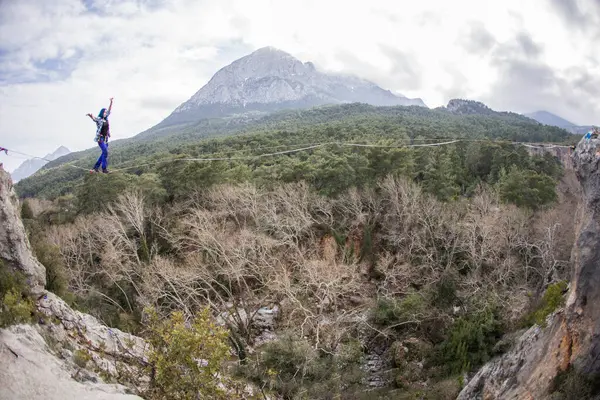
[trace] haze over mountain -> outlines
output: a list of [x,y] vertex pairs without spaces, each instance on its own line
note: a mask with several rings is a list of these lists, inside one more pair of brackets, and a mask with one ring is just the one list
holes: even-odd
[[360,102],[378,106],[413,105],[427,107],[420,98],[411,99],[384,89],[369,81],[351,75],[339,75],[321,72],[310,62],[303,63],[289,54],[273,47],[263,47],[235,61],[219,70],[210,80],[188,100],[175,109],[166,119],[156,126],[162,127],[252,111],[269,112],[284,109],[306,108],[326,104],[334,104]]
[[543,124],[555,126],[565,129],[570,132],[576,134],[583,134],[591,129],[593,127],[588,125],[582,126],[577,125],[561,117],[547,111],[540,110],[535,112],[524,114],[525,116],[537,121]]
[[56,160],[57,158],[61,157],[70,153],[70,150],[64,146],[61,146],[53,152],[43,157],[44,159],[35,158],[29,159],[25,161],[11,173],[11,177],[14,183],[19,181],[32,175],[46,164],[50,161]]
[[545,111],[535,111],[537,112],[528,113],[524,115],[535,120],[543,124],[552,125],[565,128],[570,127],[576,126],[577,125],[563,118],[549,112]]

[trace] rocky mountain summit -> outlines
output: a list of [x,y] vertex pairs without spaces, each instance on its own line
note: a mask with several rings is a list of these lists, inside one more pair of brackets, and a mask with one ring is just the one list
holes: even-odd
[[383,89],[369,81],[352,76],[331,74],[319,71],[311,61],[304,63],[285,52],[272,47],[265,47],[237,60],[221,69],[198,91],[188,100],[175,109],[172,114],[156,127],[162,127],[252,111],[262,111],[266,112],[287,109],[311,107],[319,105],[359,102],[380,106],[405,105],[426,106],[421,99],[410,99]]
[[526,331],[516,341],[511,350],[482,367],[461,392],[458,399],[550,399],[550,392],[558,380],[571,382],[570,390],[580,390],[589,389],[585,397],[567,397],[572,398],[600,399],[599,388],[594,386],[594,382],[600,382],[600,139],[590,140],[582,139],[571,156],[574,168],[582,188],[583,198],[580,204],[581,209],[578,236],[572,251],[572,257],[574,266],[566,306],[548,318],[547,327],[542,328],[536,325]]
[[497,112],[480,102],[471,100],[461,99],[451,99],[445,108],[448,111],[455,114],[464,115],[479,114],[488,115],[492,115]]
[[524,121],[528,121],[529,119],[519,114],[511,112],[501,111],[497,111],[492,109],[483,103],[478,101],[463,99],[451,99],[446,106],[441,108],[453,114],[460,115],[481,115],[496,116],[501,115],[510,116],[523,119]]

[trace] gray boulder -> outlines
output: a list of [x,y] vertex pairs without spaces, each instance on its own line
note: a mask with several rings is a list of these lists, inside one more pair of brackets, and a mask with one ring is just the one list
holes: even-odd
[[48,347],[44,339],[35,327],[28,325],[18,325],[5,329],[0,329],[0,395],[0,399],[13,400],[30,400],[34,399],[57,400],[133,400],[142,398],[127,393],[128,389],[122,385],[102,383],[94,377],[89,377],[83,382],[73,379],[80,372],[55,356]]

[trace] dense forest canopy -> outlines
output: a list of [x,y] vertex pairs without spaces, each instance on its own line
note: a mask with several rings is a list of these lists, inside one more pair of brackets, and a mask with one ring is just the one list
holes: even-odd
[[[96,149],[75,153],[49,163],[37,174],[18,183],[16,187],[20,197],[42,197],[51,199],[73,193],[81,183],[105,178],[118,182],[155,182],[170,200],[195,188],[206,188],[215,183],[248,181],[267,185],[276,182],[308,181],[323,194],[334,195],[352,186],[361,187],[390,173],[410,176],[441,198],[449,199],[461,194],[468,194],[478,182],[498,183],[501,170],[510,175],[512,166],[538,174],[556,177],[556,168],[550,159],[533,161],[524,150],[505,142],[569,142],[574,137],[560,128],[543,125],[520,115],[511,113],[459,114],[442,109],[431,110],[421,107],[377,107],[361,104],[348,104],[303,110],[286,111],[266,116],[242,116],[202,121],[194,125],[146,132],[132,139],[111,143],[110,162],[112,170],[121,170],[118,177],[86,177],[85,168],[92,165],[97,155]],[[357,143],[396,146],[431,142],[448,138],[469,139],[458,144],[432,148],[348,148],[334,143]],[[235,159],[297,148],[316,143],[332,143],[327,146],[300,152],[270,157]],[[234,158],[229,161],[176,161],[189,158]],[[85,169],[72,168],[65,164],[75,165]]]

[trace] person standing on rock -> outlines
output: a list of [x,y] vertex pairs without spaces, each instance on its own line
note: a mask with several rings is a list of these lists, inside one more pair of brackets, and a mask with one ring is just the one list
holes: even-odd
[[96,135],[94,140],[97,142],[101,150],[101,154],[94,167],[90,172],[99,172],[100,165],[102,168],[102,173],[109,173],[107,168],[108,164],[108,139],[110,136],[108,117],[111,112],[113,102],[113,98],[111,96],[108,111],[105,107],[101,109],[97,117],[95,117],[90,113],[87,114],[97,125]]

